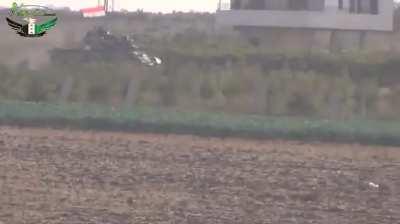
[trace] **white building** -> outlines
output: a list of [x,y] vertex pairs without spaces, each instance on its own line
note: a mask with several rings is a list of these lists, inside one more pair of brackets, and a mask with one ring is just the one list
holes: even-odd
[[243,27],[275,27],[298,28],[328,29],[333,30],[350,30],[381,31],[393,31],[393,22],[394,4],[393,0],[220,0],[217,15],[217,23],[222,26]]

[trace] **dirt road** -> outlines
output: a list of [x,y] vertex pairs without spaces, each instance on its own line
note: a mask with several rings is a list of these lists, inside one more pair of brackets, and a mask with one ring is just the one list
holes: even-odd
[[151,223],[234,224],[273,223],[370,224],[400,224],[400,148],[351,145],[273,141],[252,141],[248,140],[201,138],[190,136],[105,133],[0,127],[0,223],[9,224],[68,224],[129,224]]

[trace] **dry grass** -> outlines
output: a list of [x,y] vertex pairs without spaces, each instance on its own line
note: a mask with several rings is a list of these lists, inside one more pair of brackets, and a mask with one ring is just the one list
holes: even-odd
[[[95,224],[156,223],[343,223],[394,223],[400,219],[399,172],[400,152],[398,148],[280,141],[255,141],[236,139],[201,138],[192,136],[69,131],[42,129],[20,129],[3,126],[0,130],[0,221],[7,223],[91,223]],[[378,189],[368,186],[369,181],[381,185]]]

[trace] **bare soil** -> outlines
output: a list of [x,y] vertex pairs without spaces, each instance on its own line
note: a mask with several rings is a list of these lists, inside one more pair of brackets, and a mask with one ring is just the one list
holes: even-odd
[[0,127],[0,223],[9,224],[123,224],[160,223],[223,224],[284,223],[363,224],[400,224],[400,148],[284,141],[203,138],[188,136],[115,133]]

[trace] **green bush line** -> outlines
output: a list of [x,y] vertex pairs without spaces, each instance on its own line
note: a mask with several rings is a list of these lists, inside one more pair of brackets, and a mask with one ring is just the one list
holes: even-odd
[[[171,49],[161,52],[162,56],[174,67],[190,62],[200,64],[211,65],[215,64],[220,66],[230,60],[234,64],[255,65],[259,65],[266,71],[277,70],[281,69],[285,66],[294,71],[313,71],[327,75],[335,75],[342,69],[348,69],[351,75],[360,76],[376,76],[380,77],[397,75],[397,72],[400,67],[400,55],[396,54],[380,56],[379,54],[366,52],[367,53],[329,54],[315,52],[311,53],[273,52],[268,53],[252,52],[228,52],[221,50],[214,52],[202,52],[202,55],[197,55],[189,51],[183,53],[181,48],[176,49]],[[216,49],[210,49],[211,51]]]
[[38,127],[65,128],[89,130],[134,132],[184,134],[189,134],[212,137],[237,137],[261,139],[281,139],[311,141],[354,143],[394,146],[400,146],[400,122],[394,122],[358,120],[353,120],[344,122],[321,120],[312,120],[301,118],[246,116],[237,116],[212,113],[201,113],[179,112],[165,109],[147,108],[122,108],[114,111],[104,106],[98,105],[89,105],[69,104],[61,105],[53,104],[35,103],[1,102],[0,107],[0,125],[7,125]]

